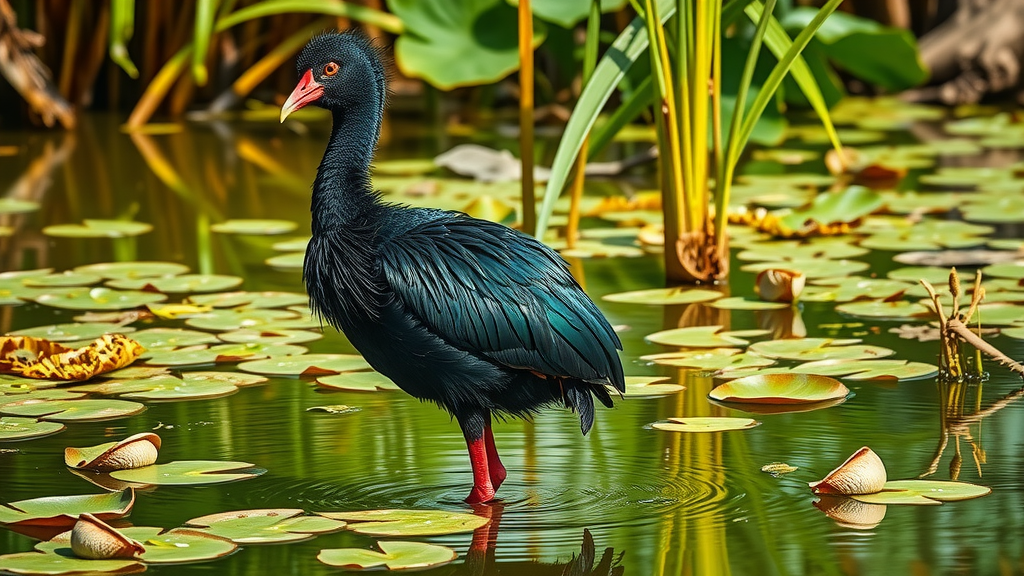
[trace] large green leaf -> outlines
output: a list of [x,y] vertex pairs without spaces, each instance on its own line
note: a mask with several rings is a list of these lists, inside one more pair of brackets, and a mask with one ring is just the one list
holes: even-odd
[[[587,17],[591,4],[593,0],[531,0],[531,9],[535,17],[558,25],[566,28],[570,28],[581,20]],[[622,8],[628,2],[625,0],[601,0],[601,8],[602,12],[613,12]],[[508,0],[510,4],[517,5],[517,0]]]
[[[401,71],[408,76],[424,78],[436,87],[447,90],[455,87],[496,82],[519,67],[517,11],[503,0],[391,0],[388,4],[392,12],[401,18],[406,28],[395,44],[396,63]],[[534,45],[543,41],[545,34],[543,26],[535,26]]]
[[425,536],[451,534],[470,532],[485,525],[490,521],[487,517],[459,512],[451,512],[439,510],[413,510],[387,509],[349,512],[318,512],[324,517],[349,522],[347,528],[361,534],[376,536]]
[[128,514],[135,502],[135,496],[132,490],[94,495],[82,495],[46,497],[9,503],[0,506],[0,524],[12,524],[42,526],[66,526],[70,528],[75,522],[79,514],[90,513],[103,520],[120,518]]
[[361,549],[323,549],[316,558],[328,565],[354,570],[366,570],[383,566],[392,571],[419,570],[444,565],[456,559],[458,554],[448,547],[417,542],[387,541],[379,541],[378,546],[383,552]]
[[[884,26],[874,21],[843,12],[837,12],[826,20],[815,35],[815,40],[821,43],[824,53],[839,66],[858,78],[892,91],[900,91],[920,84],[928,78],[928,72],[918,54],[917,43],[912,33],[904,29]],[[785,29],[794,32],[805,28],[817,12],[812,8],[797,8],[790,11],[781,21]]]

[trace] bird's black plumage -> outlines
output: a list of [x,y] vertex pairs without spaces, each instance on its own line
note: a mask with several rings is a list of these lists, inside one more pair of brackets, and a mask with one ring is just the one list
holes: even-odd
[[[313,39],[297,60],[300,75],[310,69],[323,94],[316,103],[333,111],[332,134],[314,184],[312,206],[313,234],[305,255],[304,278],[314,310],[346,335],[374,368],[416,397],[437,403],[458,418],[468,440],[479,438],[492,413],[525,416],[548,404],[560,403],[578,412],[584,434],[593,426],[593,395],[610,408],[609,389],[624,390],[623,372],[617,353],[621,342],[598,309],[573,278],[561,256],[533,238],[506,227],[450,211],[413,208],[383,202],[369,185],[369,167],[378,136],[386,98],[386,75],[377,51],[366,38],[353,34],[327,34]],[[341,66],[335,75],[320,74],[334,62]]]

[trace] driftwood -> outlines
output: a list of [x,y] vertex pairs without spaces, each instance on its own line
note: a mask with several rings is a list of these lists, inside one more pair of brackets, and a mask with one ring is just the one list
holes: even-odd
[[1024,32],[1024,3],[1019,0],[960,0],[957,10],[949,19],[923,36],[919,43],[921,60],[931,70],[933,86],[913,91],[906,95],[915,100],[941,102],[945,104],[977,103],[986,95],[1007,91],[1015,91],[1019,101],[1024,95],[1024,74]]
[[44,44],[45,40],[41,34],[18,28],[16,15],[8,0],[0,0],[0,73],[28,103],[32,110],[38,114],[46,126],[51,127],[56,122],[69,129],[74,127],[76,117],[73,109],[59,94],[52,84],[51,73],[35,54],[34,50]]

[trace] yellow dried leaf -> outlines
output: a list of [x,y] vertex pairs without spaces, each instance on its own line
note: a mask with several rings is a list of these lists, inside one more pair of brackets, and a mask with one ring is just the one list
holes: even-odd
[[16,374],[36,379],[83,380],[129,365],[146,350],[141,344],[121,334],[108,334],[81,348],[71,349],[46,339],[27,337],[0,337],[0,373]]
[[187,304],[147,304],[147,308],[156,316],[163,319],[174,319],[187,317],[211,311],[213,306],[203,306]]

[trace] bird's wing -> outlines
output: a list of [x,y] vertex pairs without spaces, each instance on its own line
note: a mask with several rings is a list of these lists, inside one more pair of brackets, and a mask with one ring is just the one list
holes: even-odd
[[459,216],[448,216],[419,224],[404,233],[383,241],[379,252],[385,279],[405,308],[433,332],[455,347],[479,353],[505,366],[610,385],[624,390],[623,370],[616,351],[622,347],[618,337],[599,310],[571,276],[562,257],[533,238],[497,224]]

